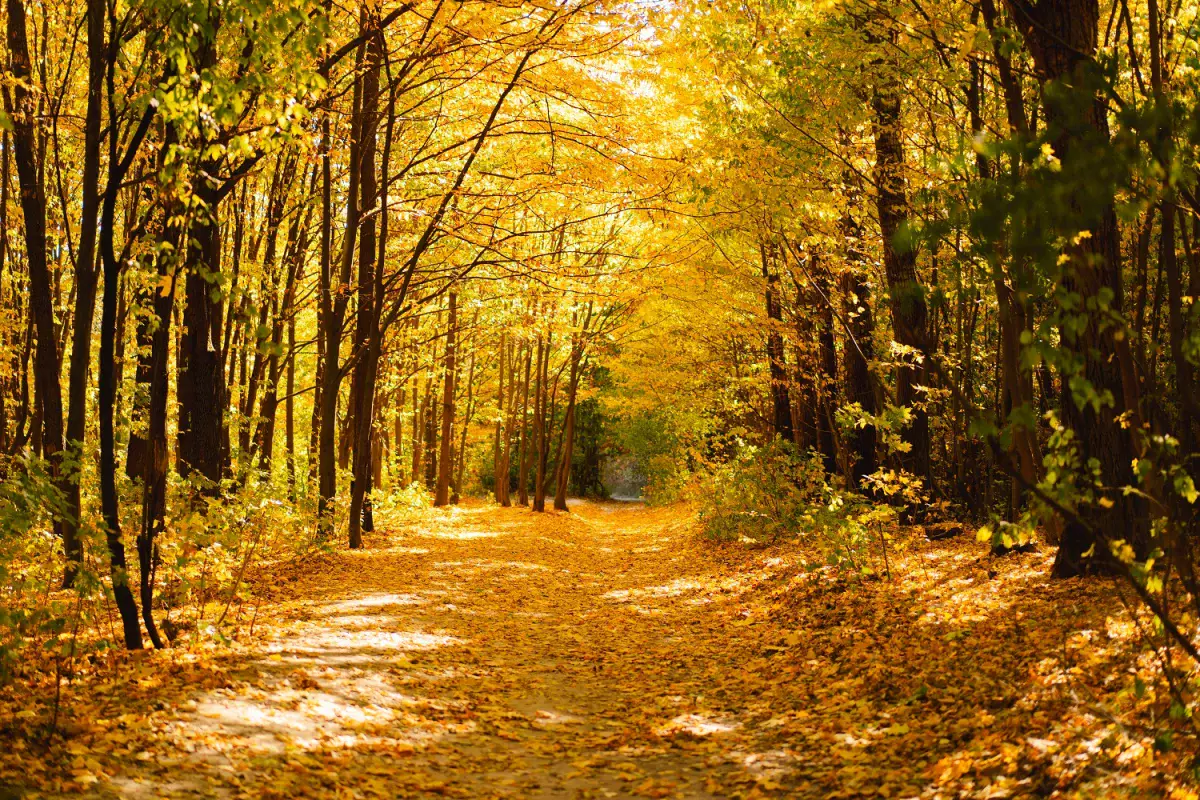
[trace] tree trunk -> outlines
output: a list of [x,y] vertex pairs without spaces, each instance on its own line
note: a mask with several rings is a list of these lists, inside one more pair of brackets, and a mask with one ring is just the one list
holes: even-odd
[[324,323],[324,355],[322,371],[320,431],[319,435],[318,492],[319,535],[327,539],[333,532],[333,500],[336,495],[337,443],[337,406],[343,372],[340,350],[348,293],[339,289],[349,283],[360,216],[359,205],[359,141],[361,128],[358,110],[361,105],[362,83],[361,74],[364,48],[359,46],[356,58],[351,121],[349,185],[347,196],[346,223],[336,294],[333,282],[331,248],[332,226],[331,126],[328,113],[323,115],[321,140],[322,172],[322,235],[320,320]]
[[503,449],[505,412],[505,378],[506,356],[506,335],[502,333],[499,344],[498,373],[497,415],[494,436],[494,474],[495,480],[494,493],[495,501],[503,506],[510,506],[509,493],[509,478],[507,456]]
[[455,380],[456,364],[455,341],[457,321],[457,296],[453,291],[449,293],[447,338],[445,351],[444,370],[443,405],[441,427],[441,447],[438,477],[435,499],[435,506],[443,506],[449,503],[451,476],[453,468],[452,449],[452,429],[455,413]]
[[[138,618],[138,609],[130,587],[125,547],[120,524],[119,497],[117,490],[114,415],[119,380],[115,355],[118,324],[117,320],[120,267],[113,242],[115,217],[116,187],[121,184],[128,169],[128,156],[119,162],[115,157],[116,150],[114,141],[110,146],[109,183],[110,189],[104,196],[102,207],[103,220],[100,226],[100,248],[104,274],[99,360],[98,399],[100,449],[99,475],[101,508],[104,522],[114,598],[121,618],[124,640],[127,650],[141,649],[143,645]],[[107,57],[103,42],[105,3],[101,0],[88,0],[89,57],[94,70],[96,60],[105,61]],[[140,138],[130,144],[130,153],[136,152]]]
[[417,483],[422,473],[423,463],[423,446],[424,438],[423,415],[425,411],[422,405],[421,398],[419,376],[414,374],[412,386],[411,454],[412,452],[411,469],[411,478],[410,483]]
[[457,503],[461,497],[466,461],[467,434],[472,421],[475,409],[474,394],[474,384],[476,357],[474,350],[472,350],[467,380],[467,391],[465,403],[465,412],[460,434],[460,439],[457,457],[457,468],[453,491],[452,502]]
[[[523,508],[529,505],[528,490],[528,477],[530,450],[528,416],[528,408],[530,389],[530,378],[533,347],[527,347],[522,385],[522,404],[520,416],[520,458],[518,472],[518,502]],[[539,340],[539,359],[541,344]]]
[[[39,437],[43,454],[55,483],[64,494],[71,497],[73,481],[65,471],[60,457],[64,444],[62,391],[59,381],[60,369],[51,274],[47,260],[45,191],[37,160],[36,104],[27,37],[26,14],[23,0],[7,0],[7,38],[13,82],[4,95],[12,127],[12,142],[17,170],[26,244],[29,282],[29,305],[37,338],[34,363],[35,407],[40,413]],[[62,538],[67,565],[63,582],[64,588],[72,586],[82,555],[82,546],[77,534],[75,519],[57,519],[54,523],[56,533]]]
[[[380,182],[376,170],[377,136],[380,118],[380,73],[383,56],[382,35],[375,12],[364,5],[360,24],[367,35],[362,87],[359,166],[360,208],[367,210],[360,223],[358,285],[358,316],[354,340],[356,358],[351,393],[352,415],[348,414],[347,427],[353,442],[354,455],[348,523],[350,548],[362,546],[361,531],[363,527],[374,528],[366,493],[370,483],[372,455],[371,448],[376,386],[382,345],[380,328],[381,286],[377,273],[382,273],[381,242],[386,246],[386,230],[378,237],[379,221],[386,218],[379,189]],[[385,146],[383,184],[387,184],[387,150]]]
[[547,337],[539,335],[538,344],[537,386],[535,398],[534,429],[536,467],[535,472],[534,495],[531,509],[536,512],[545,512],[545,479],[547,452],[546,407],[547,403],[546,390],[550,352],[550,342]]
[[556,474],[556,491],[554,501],[555,510],[568,511],[567,499],[574,445],[576,402],[579,373],[579,358],[576,354],[581,352],[581,346],[577,343],[573,345],[571,372],[568,387],[567,405],[564,417],[564,433],[559,453]]
[[911,446],[909,452],[900,455],[900,464],[909,472],[928,481],[931,477],[929,424],[923,398],[918,396],[918,386],[927,384],[925,360],[929,357],[925,291],[916,274],[916,250],[906,242],[897,240],[903,234],[911,213],[906,186],[900,87],[892,74],[894,65],[882,58],[877,64],[883,77],[872,87],[871,103],[876,160],[874,175],[876,187],[877,211],[883,242],[884,265],[888,284],[894,337],[897,342],[913,350],[915,354],[905,356],[906,363],[899,368],[897,378],[897,404],[912,409],[912,421],[903,434],[903,440]]
[[[1123,487],[1136,484],[1132,469],[1135,449],[1131,434],[1117,418],[1122,412],[1138,413],[1136,386],[1121,374],[1129,346],[1126,336],[1116,337],[1117,328],[1091,310],[1111,294],[1108,310],[1119,317],[1122,303],[1118,226],[1113,203],[1078,197],[1069,200],[1079,216],[1080,228],[1092,233],[1069,248],[1061,282],[1066,290],[1078,294],[1089,318],[1083,331],[1064,325],[1061,331],[1062,341],[1082,367],[1082,375],[1098,393],[1110,392],[1117,401],[1118,408],[1096,407],[1090,402],[1080,407],[1067,387],[1075,375],[1063,372],[1062,421],[1075,432],[1082,464],[1096,458],[1103,486]],[[1054,152],[1067,172],[1090,146],[1108,146],[1109,135],[1106,102],[1091,91],[1087,74],[1097,47],[1099,12],[1098,0],[1041,0],[1034,6],[1024,0],[1008,0],[1014,21],[1033,56],[1039,78],[1045,83],[1060,82],[1065,91],[1043,93],[1047,125],[1052,134]],[[1052,572],[1059,577],[1078,575],[1106,558],[1109,541],[1126,540],[1141,558],[1150,550],[1144,503],[1118,490],[1109,496],[1109,509],[1097,504],[1076,509],[1080,519],[1067,522]],[[1088,563],[1084,554],[1095,548],[1100,559]]]
[[[103,89],[107,63],[104,39],[105,19],[105,5],[94,0],[89,0],[87,11],[88,49],[88,96],[84,126],[84,145],[81,192],[82,202],[78,250],[75,268],[75,318],[71,349],[65,446],[76,454],[76,461],[83,457],[87,417],[87,394],[98,276],[95,248],[99,210],[99,182]],[[75,475],[69,484],[68,507],[75,521],[83,520],[79,476]],[[68,565],[68,574],[63,581],[67,586],[74,582]],[[0,441],[4,438],[0,418]]]
[[[172,309],[174,302],[175,279],[170,277],[168,292],[155,292],[154,308],[158,324],[151,337],[150,376],[150,393],[148,409],[147,444],[147,455],[143,480],[143,509],[141,530],[137,538],[142,616],[149,637],[156,648],[164,647],[153,617],[153,585],[157,562],[156,538],[165,528],[167,505],[168,442],[167,437],[168,367]],[[166,264],[160,264],[160,278],[168,276]]]
[[[858,404],[865,415],[872,417],[879,413],[869,365],[874,358],[874,327],[870,287],[866,273],[866,258],[862,248],[862,228],[855,215],[859,199],[854,176],[846,175],[847,204],[839,225],[846,248],[846,268],[841,276],[842,312],[847,324],[847,336],[842,348],[847,402]],[[868,424],[847,435],[852,438],[850,473],[853,483],[861,490],[866,488],[865,477],[874,473],[878,467],[876,455],[876,432],[874,424]]]
[[772,267],[774,245],[765,241],[760,241],[760,251],[762,274],[765,284],[765,298],[767,321],[767,352],[773,413],[773,436],[791,443],[795,438],[786,369],[782,331],[782,317],[779,294],[779,275]]
[[831,287],[828,271],[820,259],[813,257],[812,262],[813,278],[817,283],[817,288],[821,296],[814,305],[818,318],[817,338],[818,366],[816,417],[818,450],[822,454],[825,471],[830,476],[838,474],[838,439],[834,416],[837,406],[837,361]]

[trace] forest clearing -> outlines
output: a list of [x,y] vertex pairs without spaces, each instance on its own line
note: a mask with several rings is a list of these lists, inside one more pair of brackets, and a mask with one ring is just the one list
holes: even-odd
[[1200,798],[1200,4],[1189,0],[358,0],[4,0],[0,25],[0,797],[621,797]]

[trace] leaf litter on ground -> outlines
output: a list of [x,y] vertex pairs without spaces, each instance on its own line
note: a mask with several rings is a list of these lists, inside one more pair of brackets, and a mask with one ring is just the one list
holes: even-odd
[[476,504],[383,524],[363,551],[337,551],[257,577],[255,634],[220,643],[191,640],[166,651],[92,656],[63,683],[55,738],[40,737],[52,712],[53,674],[32,670],[0,692],[0,784],[23,796],[230,797],[567,797],[730,798],[1154,796],[1196,800],[1186,780],[1194,749],[1149,676],[1154,667],[1109,580],[1050,582],[1047,554],[1027,553],[994,560],[967,536],[934,542],[902,534],[891,581],[808,568],[802,543],[753,550],[701,540],[687,508],[580,502],[564,515]]

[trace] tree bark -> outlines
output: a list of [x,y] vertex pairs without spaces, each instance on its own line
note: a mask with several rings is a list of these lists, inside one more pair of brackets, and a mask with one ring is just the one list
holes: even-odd
[[923,398],[918,397],[918,385],[927,385],[928,317],[924,287],[920,284],[916,270],[916,250],[907,243],[899,241],[911,214],[906,185],[900,86],[891,74],[893,67],[886,59],[879,59],[877,65],[882,76],[872,88],[871,103],[876,160],[874,173],[877,211],[883,242],[884,263],[888,286],[894,338],[900,344],[912,349],[916,354],[907,356],[897,375],[897,404],[911,409],[912,421],[903,433],[903,440],[911,446],[909,452],[900,455],[900,463],[907,471],[927,481],[931,479],[929,421]]
[[[71,347],[65,446],[81,459],[85,451],[84,444],[86,432],[88,375],[90,367],[98,276],[95,248],[99,210],[99,183],[103,89],[107,62],[104,38],[105,6],[103,2],[89,0],[87,9],[88,95],[84,126],[84,147],[82,171],[80,232],[75,270],[75,317]],[[79,476],[75,474],[68,487],[68,506],[75,521],[82,520],[82,503]],[[73,582],[69,576],[64,582],[68,585]]]
[[[1069,248],[1061,281],[1063,289],[1079,297],[1088,319],[1082,332],[1067,324],[1061,330],[1063,343],[1082,366],[1082,375],[1097,392],[1111,392],[1119,408],[1097,408],[1091,403],[1077,404],[1068,386],[1074,374],[1064,370],[1061,410],[1064,423],[1075,432],[1082,464],[1097,459],[1103,485],[1119,487],[1136,484],[1131,465],[1136,451],[1131,435],[1116,417],[1123,411],[1138,412],[1137,386],[1121,373],[1129,347],[1127,337],[1115,337],[1116,327],[1092,309],[1103,302],[1101,296],[1111,294],[1108,311],[1120,317],[1122,300],[1118,225],[1112,201],[1096,205],[1093,200],[1074,196],[1070,201],[1079,218],[1079,227],[1091,234]],[[1092,90],[1088,75],[1097,46],[1100,11],[1097,0],[1007,0],[1015,23],[1032,54],[1039,78],[1047,84],[1058,82],[1064,91],[1044,93],[1044,106],[1054,152],[1067,171],[1094,146],[1107,146],[1110,138],[1105,101]],[[1053,568],[1054,575],[1068,578],[1103,564],[1109,541],[1126,540],[1141,557],[1150,550],[1144,504],[1118,490],[1110,498],[1109,509],[1095,503],[1076,509],[1080,519],[1067,522]],[[1100,558],[1089,562],[1084,554],[1095,547]]]
[[[29,305],[37,338],[34,363],[35,407],[40,413],[39,437],[43,454],[57,488],[70,498],[74,482],[61,460],[64,443],[62,390],[59,382],[60,361],[55,320],[52,280],[47,259],[45,189],[37,159],[36,104],[27,35],[27,19],[23,0],[7,0],[7,40],[13,81],[3,94],[12,126],[12,141],[23,215],[29,288]],[[54,521],[55,532],[63,539],[66,566],[63,582],[64,589],[72,586],[83,554],[76,527],[77,520],[61,518]]]
[[443,506],[449,503],[451,478],[453,468],[452,449],[452,428],[455,415],[455,385],[456,363],[455,341],[457,321],[457,301],[456,292],[450,291],[448,301],[448,316],[447,339],[445,347],[443,401],[441,428],[441,447],[438,477],[435,499],[435,506]]
[[786,369],[782,331],[782,316],[779,292],[779,276],[771,263],[774,259],[774,247],[769,241],[759,241],[762,275],[765,284],[764,288],[767,320],[767,338],[766,343],[773,414],[773,436],[791,443],[795,439]]
[[[841,276],[842,313],[846,321],[846,337],[842,349],[847,402],[859,404],[864,415],[873,417],[879,413],[869,364],[874,358],[874,325],[870,287],[866,272],[866,257],[862,247],[862,227],[855,215],[860,198],[855,176],[845,174],[846,207],[843,211],[839,226],[845,245],[846,267]],[[878,469],[875,426],[869,423],[847,435],[852,439],[850,473],[852,482],[861,490],[866,488],[865,477],[874,473]]]
[[[126,649],[141,649],[143,645],[138,618],[138,609],[130,587],[125,546],[120,525],[119,496],[117,491],[114,416],[119,378],[115,354],[118,337],[118,300],[121,266],[115,253],[114,234],[116,195],[145,133],[145,126],[141,126],[130,143],[125,156],[118,161],[115,137],[109,140],[109,187],[101,204],[100,253],[104,275],[99,359],[98,398],[100,452],[99,473],[101,509],[104,522],[114,598],[120,615]],[[105,3],[101,0],[88,0],[89,58],[107,61],[106,50],[102,41]]]
[[534,428],[536,466],[532,510],[536,512],[545,512],[545,480],[548,432],[546,428],[546,407],[547,403],[546,390],[550,352],[550,342],[548,336],[538,335],[538,350],[539,360],[537,370],[537,386],[535,399]]
[[528,491],[528,477],[530,450],[528,416],[528,409],[530,389],[530,378],[533,349],[527,345],[522,388],[522,404],[520,416],[520,458],[518,472],[518,503],[524,508],[529,505]]

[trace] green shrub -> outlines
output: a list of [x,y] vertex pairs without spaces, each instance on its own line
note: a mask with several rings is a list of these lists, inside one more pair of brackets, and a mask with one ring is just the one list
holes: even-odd
[[895,518],[894,509],[830,484],[819,453],[801,453],[789,444],[780,442],[760,448],[746,447],[734,459],[709,471],[693,490],[703,534],[718,541],[736,541],[755,544],[771,544],[784,540],[798,540],[813,546],[811,566],[829,565],[869,574],[887,569],[883,559],[887,533]]

